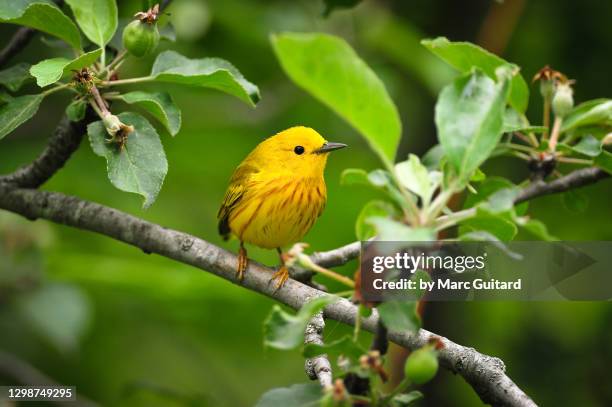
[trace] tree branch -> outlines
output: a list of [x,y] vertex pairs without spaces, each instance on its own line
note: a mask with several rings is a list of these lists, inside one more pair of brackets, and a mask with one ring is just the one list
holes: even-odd
[[33,29],[28,27],[20,27],[13,35],[6,46],[0,51],[0,67],[5,66],[8,61],[14,56],[22,50],[30,41],[33,37],[36,32],[37,31]]
[[581,187],[592,184],[602,179],[610,177],[610,175],[600,168],[590,167],[574,171],[562,177],[547,183],[541,180],[533,182],[521,191],[515,201],[516,204],[541,196],[567,191],[567,190]]
[[26,188],[36,188],[43,184],[56,172],[63,167],[65,163],[79,146],[86,130],[86,126],[94,117],[90,109],[87,109],[87,113],[85,119],[78,122],[72,122],[65,116],[63,117],[42,153],[31,163],[6,176],[0,176],[0,183],[13,184],[19,187]]
[[[332,371],[331,364],[326,354],[324,354],[305,360],[305,369],[306,373],[311,380],[318,380],[323,388],[326,389],[332,386]],[[322,334],[325,326],[325,322],[323,316],[323,312],[321,312],[312,317],[305,330],[304,343],[307,344],[313,344],[324,345]]]
[[[106,206],[58,193],[25,189],[13,189],[8,185],[0,185],[0,207],[31,219],[43,218],[58,223],[102,234],[139,248],[147,253],[155,253],[212,273],[238,285],[236,278],[237,257],[231,253],[196,237],[149,222]],[[440,338],[445,345],[439,355],[442,365],[465,378],[485,402],[501,406],[536,406],[529,398],[505,373],[505,367],[499,359],[481,354],[473,349],[456,344],[445,338]],[[251,260],[242,284],[245,288],[258,292],[295,309],[299,309],[310,299],[327,294],[291,279],[278,291],[269,280],[274,270]],[[353,326],[358,311],[356,306],[344,298],[325,308],[324,316]],[[416,349],[427,343],[434,334],[422,328],[417,334],[390,331],[388,336],[391,341],[410,349]],[[378,315],[375,311],[371,316],[362,321],[362,328],[373,333],[377,328]]]

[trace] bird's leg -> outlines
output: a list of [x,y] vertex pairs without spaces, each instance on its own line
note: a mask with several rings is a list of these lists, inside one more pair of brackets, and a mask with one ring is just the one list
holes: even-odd
[[240,247],[238,255],[238,263],[236,276],[239,281],[242,281],[244,277],[244,274],[246,270],[248,265],[248,261],[247,252],[245,248],[244,249],[244,244],[241,240],[240,245]]
[[285,256],[282,252],[280,248],[277,248],[277,253],[278,251],[280,261],[280,265],[278,270],[272,277],[271,281],[278,279],[277,285],[276,286],[276,290],[280,289],[284,284],[289,277],[289,272],[287,267],[285,264]]

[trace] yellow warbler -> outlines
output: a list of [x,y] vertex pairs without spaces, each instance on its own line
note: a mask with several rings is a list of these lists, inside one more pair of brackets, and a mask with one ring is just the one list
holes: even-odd
[[288,278],[288,274],[281,248],[298,241],[307,233],[323,210],[326,202],[326,188],[323,175],[328,153],[347,146],[345,144],[328,142],[313,129],[299,126],[285,130],[261,142],[243,161],[235,170],[217,216],[219,233],[227,240],[232,234],[240,240],[240,246],[237,275],[241,281],[247,267],[248,259],[244,246],[244,242],[268,249],[277,249],[280,259],[280,266],[277,272],[272,276],[272,280],[278,279],[277,288],[281,287]]

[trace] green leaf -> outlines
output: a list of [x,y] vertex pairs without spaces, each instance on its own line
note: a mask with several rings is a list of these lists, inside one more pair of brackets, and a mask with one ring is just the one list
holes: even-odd
[[547,128],[543,126],[531,126],[525,116],[518,112],[512,107],[507,107],[504,114],[503,133],[522,132],[527,133],[531,132],[536,133],[541,133],[546,132]]
[[343,171],[341,175],[341,185],[369,185],[368,177],[368,173],[362,169],[348,168]]
[[343,39],[331,35],[314,33],[285,33],[271,36],[271,40],[277,57],[288,76],[296,83],[332,109],[359,131],[389,169],[394,160],[401,134],[401,124],[398,112],[383,83],[370,68]]
[[20,125],[31,118],[37,111],[44,97],[43,95],[39,94],[37,95],[26,95],[13,98],[5,104],[0,107],[0,140]]
[[395,172],[399,181],[409,190],[422,198],[424,206],[428,206],[434,192],[437,188],[441,180],[441,174],[434,172],[430,174],[426,167],[422,164],[417,156],[411,153],[407,161],[401,162],[395,165]]
[[324,354],[326,354],[330,357],[347,356],[354,360],[358,360],[361,355],[367,353],[359,344],[353,341],[351,335],[347,335],[335,341],[323,344],[323,345],[311,343],[305,345],[302,353],[305,358],[310,358]]
[[283,388],[276,388],[264,393],[255,406],[256,407],[314,407],[319,405],[319,401],[323,396],[321,386],[317,383],[305,383],[303,384],[296,384]]
[[232,64],[224,60],[217,58],[189,59],[173,51],[164,51],[158,55],[153,66],[151,74],[152,78],[158,81],[211,88],[216,89],[235,96],[253,106],[259,101],[260,97],[257,86],[248,81]]
[[561,131],[564,132],[588,125],[597,125],[612,126],[612,100],[608,99],[597,99],[585,102],[575,107],[564,119],[562,124]]
[[356,235],[358,240],[364,241],[376,236],[376,230],[372,225],[367,222],[368,219],[375,216],[386,217],[392,216],[396,212],[394,207],[389,203],[384,201],[377,200],[369,202],[363,207],[358,216],[355,227],[356,227]]
[[462,180],[467,179],[489,156],[501,138],[505,100],[508,88],[507,80],[502,79],[502,83],[498,84],[478,70],[471,74],[459,78],[443,89],[436,105],[435,118],[439,139],[449,160]]
[[502,242],[494,235],[486,231],[478,230],[464,233],[459,236],[459,241],[485,242],[490,243],[499,249],[510,257],[516,259],[522,259],[522,255],[518,253],[512,251]]
[[519,189],[515,187],[511,187],[498,190],[491,194],[483,205],[484,208],[489,212],[495,214],[511,211],[514,206],[514,201],[517,197],[519,193]]
[[416,310],[417,302],[405,302],[392,300],[379,304],[377,308],[380,317],[388,329],[396,331],[415,333],[420,328],[421,322]]
[[32,79],[29,72],[30,65],[26,63],[19,63],[9,68],[0,71],[0,84],[2,85],[12,92],[15,92],[19,90],[23,84]]
[[388,218],[375,216],[367,219],[366,222],[374,226],[377,231],[377,235],[381,241],[402,241],[409,242],[434,241],[436,235],[434,229],[422,227],[414,228]]
[[443,160],[444,156],[444,148],[440,144],[436,144],[427,151],[423,156],[421,160],[422,164],[426,166],[429,171],[439,169]]
[[118,24],[118,14],[115,0],[66,0],[66,2],[71,8],[79,26],[87,38],[102,48],[112,39]]
[[[515,189],[516,187],[512,182],[504,178],[498,177],[487,177],[478,187],[477,193],[468,195],[464,203],[463,208],[470,208],[476,206],[478,203],[485,202],[495,193],[503,189]],[[520,215],[526,213],[528,206],[528,201],[515,206],[515,212]]]
[[533,219],[526,217],[519,217],[516,221],[517,224],[524,229],[540,239],[546,241],[558,241],[559,239],[549,233],[547,228],[545,224],[537,219]]
[[561,194],[561,198],[564,205],[569,211],[577,213],[582,213],[586,211],[588,207],[589,203],[588,197],[582,190],[576,189],[571,189],[566,191]]
[[168,167],[165,154],[159,136],[152,125],[143,117],[135,113],[127,112],[117,116],[125,124],[134,126],[134,131],[129,134],[125,146],[120,150],[117,144],[107,142],[108,136],[104,125],[101,120],[88,125],[88,133],[93,152],[107,160],[107,169],[109,179],[114,186],[123,191],[137,193],[144,197],[144,208],[149,207],[155,200],[162,186]]
[[425,396],[419,391],[415,390],[408,393],[404,393],[394,396],[392,400],[398,405],[401,406],[406,406],[411,404],[414,402],[419,400],[423,398]]
[[595,157],[601,154],[602,148],[602,142],[593,136],[591,135],[587,135],[582,137],[578,143],[574,145],[559,144],[558,146],[560,151],[567,152],[574,152],[590,157]]
[[612,154],[606,151],[602,151],[600,155],[595,158],[594,163],[597,166],[601,168],[605,171],[612,175]]
[[73,286],[57,284],[44,285],[38,289],[20,298],[17,304],[19,312],[30,322],[33,328],[59,350],[63,352],[73,351],[78,348],[79,342],[87,327],[91,316],[91,307],[87,297],[81,290]]
[[82,120],[85,116],[86,111],[87,107],[87,102],[83,99],[77,99],[79,100],[74,100],[67,106],[66,110],[66,114],[69,120],[75,122]]
[[469,231],[485,231],[490,233],[496,237],[501,241],[511,241],[517,233],[517,228],[514,223],[503,216],[491,213],[482,208],[477,208],[475,216],[461,221],[459,233],[462,235]]
[[119,95],[119,99],[129,104],[135,104],[145,109],[161,122],[171,135],[175,136],[180,129],[181,123],[181,112],[167,92],[157,92],[153,93],[137,91]]
[[[423,40],[422,44],[433,53],[462,73],[466,73],[471,71],[475,67],[481,70],[492,79],[496,79],[496,69],[502,66],[510,65],[513,71],[518,71],[518,66],[512,64],[474,44],[467,42],[451,42],[442,36],[432,40]],[[517,72],[512,78],[509,93],[504,96],[504,100],[507,98],[509,104],[523,114],[528,106],[529,92],[528,86],[521,74]]]
[[72,20],[65,15],[56,5],[49,1],[45,0],[0,0],[0,22],[16,24],[27,26],[57,37],[65,41],[73,47],[77,49],[81,49],[81,41],[79,32]]
[[299,346],[303,343],[305,329],[310,319],[316,314],[321,311],[328,305],[336,301],[338,298],[331,296],[322,296],[314,299],[302,306],[302,307],[295,316],[282,310],[280,306],[274,305],[271,312],[264,322],[264,345],[273,348],[286,350],[295,348]]
[[100,57],[102,50],[98,49],[93,51],[83,54],[75,59],[71,60],[61,57],[44,60],[34,65],[30,68],[30,74],[36,78],[37,83],[41,88],[57,82],[65,75],[69,74],[74,70],[80,70],[81,68],[90,66]]

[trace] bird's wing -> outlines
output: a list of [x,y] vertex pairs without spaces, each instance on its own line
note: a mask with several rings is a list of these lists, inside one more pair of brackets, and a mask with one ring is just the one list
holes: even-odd
[[230,180],[229,186],[227,190],[220,208],[217,215],[218,221],[218,232],[226,241],[230,235],[229,218],[232,211],[237,205],[243,197],[247,189],[251,177],[259,171],[257,167],[248,163],[242,163],[234,172]]

